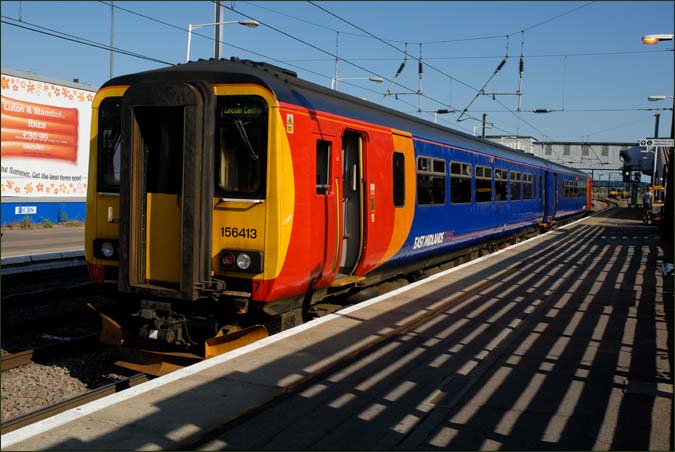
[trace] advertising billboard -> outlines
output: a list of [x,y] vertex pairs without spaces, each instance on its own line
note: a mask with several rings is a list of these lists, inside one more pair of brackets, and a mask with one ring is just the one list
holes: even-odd
[[31,78],[29,74],[18,76],[3,70],[1,78],[1,197],[60,199],[86,197],[88,168],[89,139],[91,120],[91,107],[95,92],[93,88],[89,90],[78,84],[61,84],[56,81],[48,82],[43,78]]

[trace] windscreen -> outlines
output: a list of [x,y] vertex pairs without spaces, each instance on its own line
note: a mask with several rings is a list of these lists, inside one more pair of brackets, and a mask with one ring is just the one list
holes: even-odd
[[121,150],[121,119],[120,98],[110,98],[103,101],[99,107],[98,116],[98,184],[98,191],[103,192],[111,192],[115,193],[119,192],[120,178]]
[[267,108],[263,99],[257,96],[223,96],[218,99],[217,113],[216,144],[216,196],[231,198],[264,198],[265,192],[266,159],[267,155]]

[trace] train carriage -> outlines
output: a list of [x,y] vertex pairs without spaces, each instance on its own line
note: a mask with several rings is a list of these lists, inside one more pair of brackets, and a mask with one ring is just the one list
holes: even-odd
[[209,337],[231,325],[255,322],[262,316],[277,318],[277,327],[285,328],[301,322],[309,307],[333,294],[357,290],[450,258],[453,253],[590,209],[590,183],[586,174],[301,80],[293,72],[261,63],[233,59],[201,61],[114,78],[103,86],[94,99],[85,246],[90,275],[97,282],[111,281],[139,302],[140,335],[159,342],[185,344],[198,336]]

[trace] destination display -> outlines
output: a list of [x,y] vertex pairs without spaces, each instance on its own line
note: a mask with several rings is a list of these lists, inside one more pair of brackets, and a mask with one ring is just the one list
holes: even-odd
[[246,117],[259,116],[264,114],[265,110],[262,104],[256,101],[240,101],[238,102],[228,103],[221,106],[221,113],[222,117]]

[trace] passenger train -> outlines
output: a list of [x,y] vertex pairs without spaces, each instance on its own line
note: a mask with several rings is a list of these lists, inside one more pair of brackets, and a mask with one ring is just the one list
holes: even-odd
[[138,308],[125,320],[136,335],[160,343],[188,346],[218,334],[261,322],[278,331],[301,323],[313,306],[340,294],[353,295],[391,279],[408,277],[472,251],[486,249],[523,231],[532,231],[558,220],[587,212],[591,205],[591,179],[584,173],[299,79],[294,72],[267,64],[233,58],[229,60],[204,60],[113,78],[98,91],[93,104],[90,165],[86,222],[86,261],[93,281],[114,283]]

